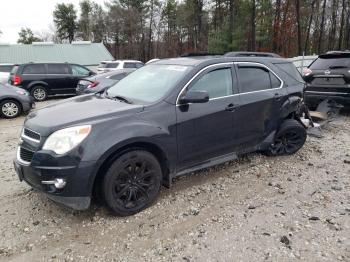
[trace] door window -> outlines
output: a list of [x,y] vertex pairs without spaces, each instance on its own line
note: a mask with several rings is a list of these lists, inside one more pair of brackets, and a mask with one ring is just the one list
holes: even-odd
[[232,74],[230,68],[224,68],[222,69],[218,69],[210,72],[200,77],[190,89],[192,91],[204,91],[208,92],[210,99],[215,98],[227,96],[233,94],[232,83]]
[[124,68],[137,68],[136,64],[135,63],[125,62],[124,64]]
[[280,86],[280,82],[278,78],[272,74],[269,70],[261,67],[251,66],[238,66],[238,75],[240,83],[241,89],[241,93],[251,92],[258,91],[267,90],[273,88],[277,88]]
[[23,70],[23,74],[46,74],[46,71],[45,64],[32,64],[30,65],[26,65]]
[[88,76],[90,72],[88,69],[78,65],[71,65],[72,69],[72,74],[75,76]]
[[48,74],[70,74],[70,71],[68,65],[62,64],[48,64]]

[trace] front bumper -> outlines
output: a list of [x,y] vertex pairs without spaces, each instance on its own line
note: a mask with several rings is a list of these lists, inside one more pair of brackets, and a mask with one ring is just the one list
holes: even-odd
[[34,98],[33,98],[29,96],[30,97],[26,97],[28,98],[22,100],[21,102],[23,111],[25,113],[29,112],[30,110],[35,108],[36,105],[35,104]]
[[[28,183],[33,188],[46,194],[50,199],[76,210],[84,210],[89,208],[91,199],[93,180],[93,171],[95,166],[95,162],[83,162],[76,163],[68,156],[57,158],[53,155],[39,151],[33,155],[32,163],[24,163],[20,158],[19,153],[14,161],[15,170],[20,180]],[[52,181],[58,178],[63,179],[67,184],[61,189],[56,188],[53,184],[46,184],[45,181]]]

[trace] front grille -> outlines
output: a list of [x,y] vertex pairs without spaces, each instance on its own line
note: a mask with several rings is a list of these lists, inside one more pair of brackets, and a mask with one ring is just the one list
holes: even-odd
[[20,159],[26,162],[31,162],[32,158],[33,158],[34,152],[21,147],[20,146],[20,151],[19,153]]
[[29,129],[25,128],[24,129],[23,133],[24,135],[25,136],[33,140],[40,141],[40,134]]

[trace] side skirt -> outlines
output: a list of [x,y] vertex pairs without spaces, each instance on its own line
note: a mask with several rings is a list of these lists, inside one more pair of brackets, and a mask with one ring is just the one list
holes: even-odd
[[213,166],[221,164],[226,162],[231,161],[238,159],[238,157],[236,153],[232,153],[221,156],[213,158],[206,161],[202,162],[199,164],[188,168],[176,173],[172,178],[173,178],[187,174],[203,169]]

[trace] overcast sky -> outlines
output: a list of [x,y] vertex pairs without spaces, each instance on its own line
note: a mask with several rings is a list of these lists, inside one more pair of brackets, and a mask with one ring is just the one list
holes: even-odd
[[[49,31],[50,25],[52,29],[53,23],[53,18],[52,14],[56,4],[59,3],[73,3],[77,11],[81,0],[0,0],[0,30],[3,33],[0,37],[0,42],[11,43],[16,43],[18,38],[18,33],[22,27],[29,27],[35,32]],[[106,0],[94,0],[95,2],[103,5]]]

